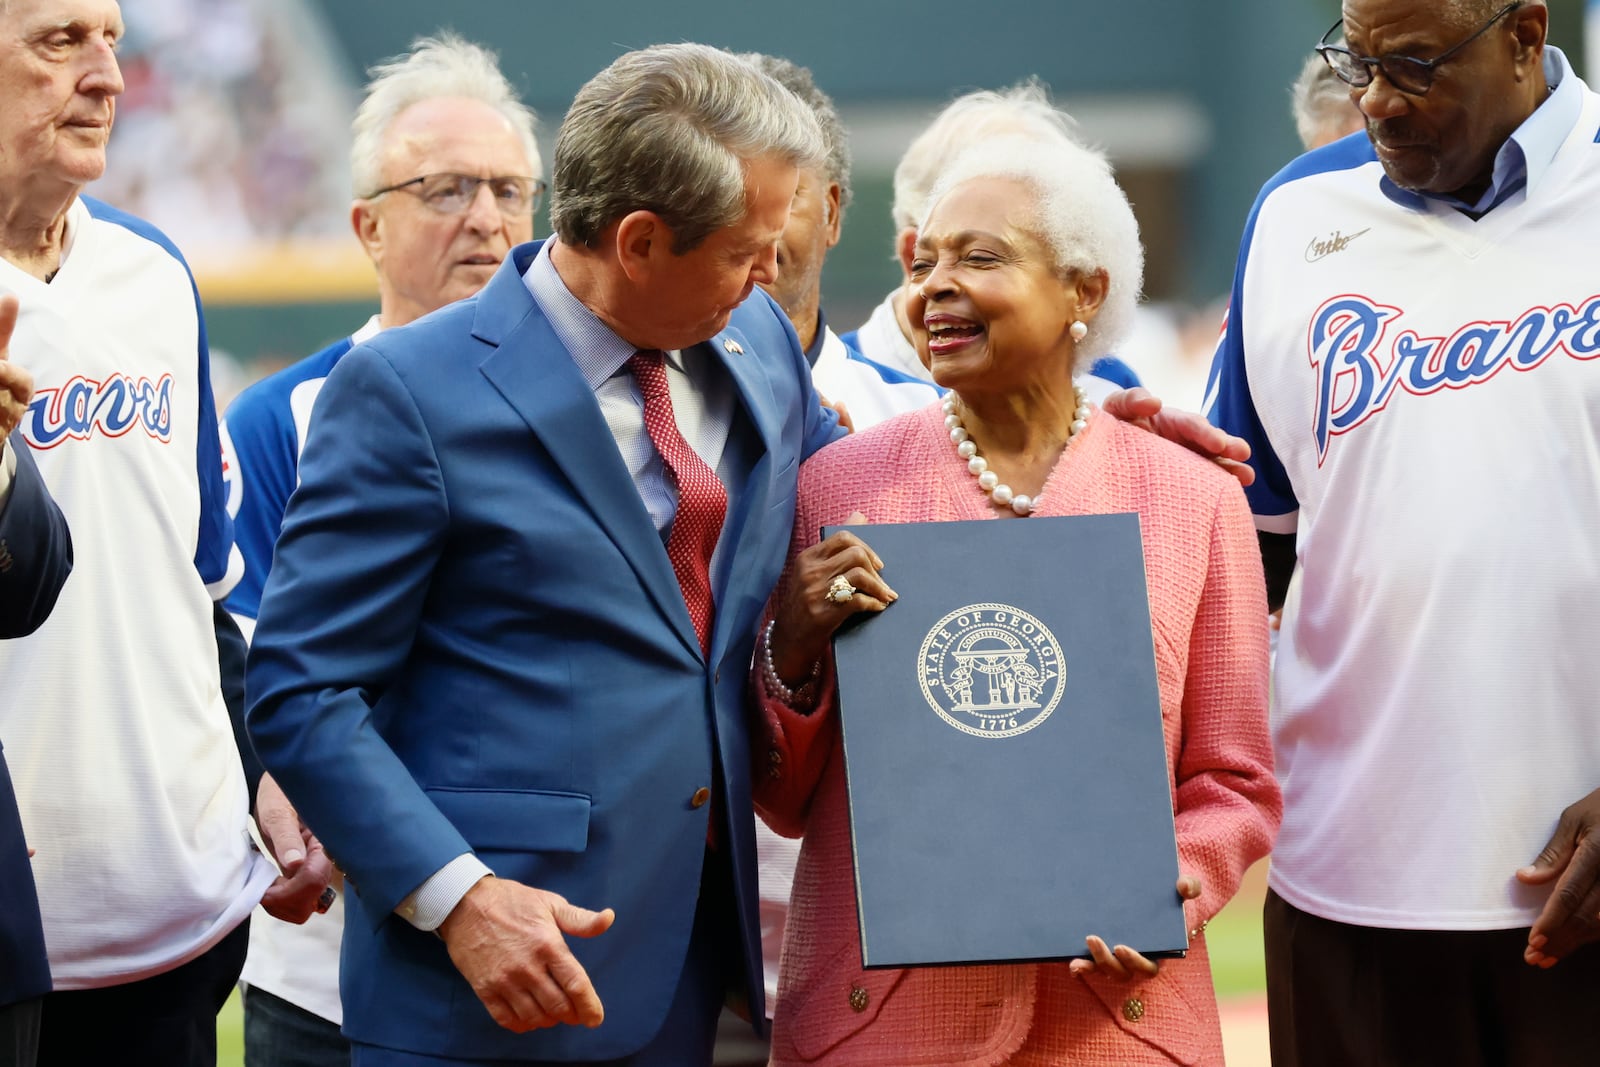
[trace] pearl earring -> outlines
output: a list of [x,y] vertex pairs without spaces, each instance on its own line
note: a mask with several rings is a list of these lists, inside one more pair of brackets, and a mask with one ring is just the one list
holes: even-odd
[[1088,333],[1088,326],[1081,320],[1075,320],[1069,328],[1069,333],[1074,342],[1081,343],[1086,337]]

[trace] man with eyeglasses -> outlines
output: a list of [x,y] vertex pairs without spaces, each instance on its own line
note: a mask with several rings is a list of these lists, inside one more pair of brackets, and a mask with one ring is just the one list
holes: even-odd
[[[351,214],[353,228],[377,269],[381,310],[355,333],[245,390],[230,407],[221,427],[228,498],[246,571],[226,603],[246,635],[252,635],[287,500],[298,483],[298,465],[313,405],[329,372],[346,352],[384,330],[400,326],[481,289],[513,246],[532,239],[534,215],[544,187],[533,112],[520,103],[489,51],[446,34],[417,41],[410,53],[376,68],[353,124],[351,163],[356,192]],[[339,958],[344,903],[331,891],[321,905],[326,914],[299,927],[257,916],[243,970],[246,1067],[331,1067],[350,1063],[349,1045],[340,1032]]]
[[1250,441],[1257,478],[1248,492],[1259,526],[1271,602],[1285,607],[1275,671],[1274,737],[1285,802],[1265,916],[1272,1055],[1276,1065],[1593,1064],[1592,1012],[1600,987],[1600,792],[1600,660],[1593,647],[1600,623],[1593,531],[1600,528],[1600,174],[1600,101],[1547,39],[1547,7],[1536,0],[1345,0],[1343,16],[1318,49],[1365,116],[1367,139],[1345,139],[1297,159],[1265,186],[1248,221],[1208,399],[1212,421]]

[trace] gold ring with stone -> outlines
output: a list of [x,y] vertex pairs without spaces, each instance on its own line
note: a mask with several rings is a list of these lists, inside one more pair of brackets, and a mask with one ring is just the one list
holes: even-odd
[[828,587],[826,597],[831,603],[840,604],[849,602],[858,591],[843,574],[833,577]]

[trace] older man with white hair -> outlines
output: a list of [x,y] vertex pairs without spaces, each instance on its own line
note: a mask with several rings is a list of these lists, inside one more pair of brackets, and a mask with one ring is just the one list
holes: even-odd
[[[246,568],[226,604],[245,633],[252,633],[288,498],[296,486],[299,457],[314,404],[330,371],[353,346],[480,290],[514,246],[532,238],[533,216],[544,187],[533,112],[520,102],[489,51],[450,35],[419,39],[408,54],[376,67],[352,126],[351,168],[356,197],[351,209],[352,228],[378,270],[380,311],[353,334],[248,388],[230,406],[221,428],[231,511]],[[336,1067],[350,1063],[349,1044],[340,1033],[339,954],[344,904],[329,890],[325,917],[297,926],[258,917],[243,972],[246,1067]]]
[[115,53],[124,25],[115,0],[7,0],[0,8],[0,295],[21,303],[8,356],[32,374],[35,390],[9,447],[28,447],[72,530],[75,570],[48,620],[33,634],[0,645],[0,721],[33,860],[53,986],[42,1005],[39,1063],[202,1067],[216,1062],[215,1015],[230,994],[246,952],[246,923],[256,902],[303,920],[326,881],[327,859],[310,855],[292,811],[264,792],[258,807],[265,835],[292,875],[280,883],[247,839],[250,789],[227,705],[242,666],[237,631],[216,606],[239,577],[224,493],[204,323],[192,277],[174,246],[148,224],[79,194],[105,170],[105,150],[123,81]]

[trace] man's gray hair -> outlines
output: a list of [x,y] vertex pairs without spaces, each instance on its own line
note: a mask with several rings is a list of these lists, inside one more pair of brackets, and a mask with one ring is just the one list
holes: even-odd
[[1076,124],[1071,117],[1051,104],[1045,86],[1035,77],[1004,90],[977,90],[953,100],[909,146],[894,171],[893,219],[897,231],[916,226],[923,215],[931,191],[947,162],[977,141],[994,136],[1021,135],[1047,140],[1061,138],[1072,142],[1076,134]]
[[1313,145],[1327,141],[1329,133],[1347,126],[1354,108],[1350,87],[1335,74],[1320,54],[1312,51],[1291,88],[1291,109],[1302,146],[1309,150]]
[[817,119],[822,133],[827,157],[824,172],[828,182],[837,184],[840,189],[840,211],[848,206],[851,196],[851,156],[847,131],[831,98],[816,85],[811,70],[784,58],[761,53],[745,53],[740,57],[777,81],[809,107]]
[[1013,179],[1029,187],[1035,195],[1025,206],[1031,217],[1016,222],[1040,239],[1054,258],[1053,267],[1064,277],[1105,271],[1109,280],[1108,292],[1085,340],[1077,344],[1075,370],[1080,371],[1119,346],[1131,329],[1142,285],[1144,256],[1134,213],[1105,156],[1067,137],[1040,142],[1037,138],[1010,137],[987,140],[962,154],[944,168],[927,200],[927,211],[914,223],[920,228],[941,200],[958,186],[979,179]]
[[536,117],[532,109],[524,104],[499,68],[495,53],[451,33],[418,38],[409,52],[371,68],[368,86],[352,125],[351,172],[356,196],[366,196],[381,187],[386,135],[391,123],[412,105],[438,98],[464,98],[482,102],[504,117],[520,141],[528,160],[530,177],[542,177],[543,169],[535,135]]
[[605,228],[633,211],[650,211],[661,217],[674,234],[674,254],[693,250],[714,231],[738,222],[746,212],[745,174],[748,163],[773,157],[798,167],[821,167],[825,159],[823,138],[815,116],[791,92],[729,51],[687,43],[656,46],[624,54],[580,89],[560,128],[555,149],[550,214],[553,231],[569,246],[596,247]]

